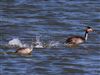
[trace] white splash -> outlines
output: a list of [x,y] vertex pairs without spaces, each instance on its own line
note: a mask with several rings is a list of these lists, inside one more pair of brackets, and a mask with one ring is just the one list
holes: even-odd
[[59,47],[60,45],[61,44],[57,41],[50,41],[49,46],[50,47]]
[[8,42],[8,45],[13,46],[17,46],[22,47],[27,45],[23,44],[22,43],[18,38],[15,38],[11,40]]
[[43,48],[43,45],[41,41],[40,40],[40,36],[36,36],[35,48]]

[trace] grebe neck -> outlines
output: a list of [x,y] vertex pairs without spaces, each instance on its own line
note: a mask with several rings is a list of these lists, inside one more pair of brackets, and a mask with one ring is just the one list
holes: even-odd
[[84,36],[86,42],[88,38],[88,32],[86,30],[85,34],[85,38]]

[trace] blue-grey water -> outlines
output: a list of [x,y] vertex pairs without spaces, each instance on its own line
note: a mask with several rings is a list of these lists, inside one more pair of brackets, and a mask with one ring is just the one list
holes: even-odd
[[[100,75],[100,0],[0,0],[0,75]],[[16,48],[13,48],[7,47],[8,42],[12,40],[17,38],[19,40],[24,44],[30,44],[33,38],[34,43],[36,40],[37,36],[40,36],[39,40],[44,46],[44,42],[47,46],[43,48],[33,48],[32,54],[30,55],[23,56],[15,54]],[[84,36],[84,30],[86,26],[90,26],[96,31],[91,33],[90,32],[87,42],[76,47],[72,48],[70,48],[65,45],[65,41],[69,36],[74,35],[79,35]]]

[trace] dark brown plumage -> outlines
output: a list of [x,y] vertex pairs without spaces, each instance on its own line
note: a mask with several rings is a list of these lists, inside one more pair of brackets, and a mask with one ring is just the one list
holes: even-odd
[[77,38],[79,41],[80,37],[83,41],[81,42],[85,41],[85,38],[81,36],[73,36],[69,37],[66,41],[68,44],[68,42],[71,43],[76,44]]

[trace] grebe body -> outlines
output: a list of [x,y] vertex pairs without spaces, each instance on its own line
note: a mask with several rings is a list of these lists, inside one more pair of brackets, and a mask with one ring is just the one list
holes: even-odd
[[78,44],[83,43],[85,41],[84,37],[78,36],[71,36],[73,37],[69,37],[66,41],[67,43]]
[[66,43],[74,45],[80,44],[84,42],[88,39],[88,34],[89,32],[93,32],[93,29],[91,27],[87,27],[85,31],[85,33],[84,37],[80,36],[73,36],[69,37],[66,41]]
[[23,55],[31,54],[31,53],[33,49],[33,41],[30,47],[22,47],[18,49],[17,49],[15,53]]
[[15,53],[24,55],[29,54],[33,51],[32,50],[31,48],[26,48],[25,47],[17,49]]

